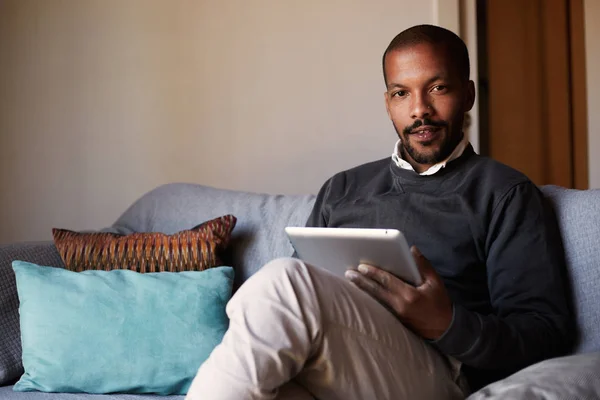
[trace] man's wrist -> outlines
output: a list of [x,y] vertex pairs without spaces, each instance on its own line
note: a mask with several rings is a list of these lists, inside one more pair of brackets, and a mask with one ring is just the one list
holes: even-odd
[[452,322],[446,331],[436,340],[428,341],[445,354],[453,356],[461,361],[463,357],[469,357],[469,354],[481,338],[483,328],[481,318],[477,313],[469,311],[462,306],[454,304],[453,309],[454,310]]
[[446,335],[453,325],[454,323],[454,319],[455,309],[453,303],[448,314],[449,316],[445,318],[444,318],[446,322],[442,324],[443,328],[439,329],[437,334],[433,337],[431,338],[427,338],[427,340],[433,343],[434,343],[440,340]]

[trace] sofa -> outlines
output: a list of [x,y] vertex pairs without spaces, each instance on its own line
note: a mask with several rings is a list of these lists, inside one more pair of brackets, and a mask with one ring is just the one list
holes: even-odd
[[[600,190],[579,191],[553,186],[542,186],[541,190],[554,207],[562,234],[568,269],[567,279],[577,327],[577,340],[570,355],[542,362],[486,387],[471,395],[468,399],[587,399],[600,398],[600,239]],[[224,261],[235,268],[234,290],[263,265],[273,258],[292,255],[293,250],[284,232],[285,226],[300,226],[304,224],[311,210],[314,200],[314,195],[272,195],[226,190],[194,184],[174,183],[161,186],[145,194],[125,211],[114,224],[100,231],[126,234],[137,232],[162,232],[170,234],[189,228],[190,224],[230,213],[237,217],[237,223]],[[7,360],[13,360],[12,369],[3,372],[17,378],[23,372],[18,357],[21,350],[19,337],[6,337],[6,327],[15,317],[8,308],[18,306],[18,300],[14,293],[7,291],[5,283],[15,279],[7,266],[14,260],[28,261],[42,265],[61,266],[63,263],[52,241],[0,245],[0,336],[3,342],[0,348],[0,362],[5,366]],[[151,395],[136,395],[116,394],[98,395],[73,393],[14,392],[10,384],[0,387],[0,400],[115,400],[157,398]],[[183,396],[165,396],[170,399],[183,399]],[[0,382],[7,379],[0,374]]]

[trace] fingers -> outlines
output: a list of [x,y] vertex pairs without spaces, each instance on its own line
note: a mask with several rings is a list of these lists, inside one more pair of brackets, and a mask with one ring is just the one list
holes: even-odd
[[373,280],[366,277],[360,273],[354,270],[348,270],[345,274],[346,278],[348,279],[358,287],[363,290],[372,295],[378,297],[385,291],[384,287],[377,282]]
[[360,273],[364,276],[369,278],[373,280],[386,289],[389,285],[390,281],[392,277],[390,274],[378,268],[370,266],[365,264],[360,264],[357,268]]
[[358,287],[367,292],[381,301],[388,303],[395,297],[400,295],[408,290],[415,290],[412,287],[388,272],[372,266],[362,264],[355,270],[347,270],[346,277]]
[[418,294],[415,288],[402,281],[391,274],[372,266],[365,265],[361,265],[355,270],[348,270],[345,275],[352,283],[388,308],[398,316],[402,316],[406,304],[410,304],[417,298]]
[[357,269],[364,276],[368,278],[373,280],[386,289],[392,292],[395,292],[399,290],[406,290],[410,286],[403,281],[392,274],[386,271],[379,268],[364,264],[360,264]]
[[385,305],[390,306],[393,299],[390,291],[378,281],[366,275],[366,273],[372,274],[376,268],[362,265],[358,267],[358,271],[354,270],[348,270],[345,275],[354,285]]

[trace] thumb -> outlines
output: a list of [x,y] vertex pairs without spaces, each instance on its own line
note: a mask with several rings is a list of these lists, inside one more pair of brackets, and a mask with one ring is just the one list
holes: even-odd
[[424,281],[431,280],[432,277],[437,277],[437,274],[430,262],[420,251],[417,247],[413,245],[410,250],[414,260]]

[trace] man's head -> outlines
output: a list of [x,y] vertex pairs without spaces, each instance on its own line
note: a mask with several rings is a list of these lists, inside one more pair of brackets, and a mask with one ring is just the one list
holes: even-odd
[[401,140],[405,158],[420,172],[448,157],[462,138],[462,127],[465,113],[471,109],[474,103],[475,91],[473,82],[468,79],[470,74],[468,51],[463,41],[452,32],[440,27],[428,25],[419,25],[403,31],[394,38],[383,55],[383,69],[386,86],[385,99],[388,114]]

